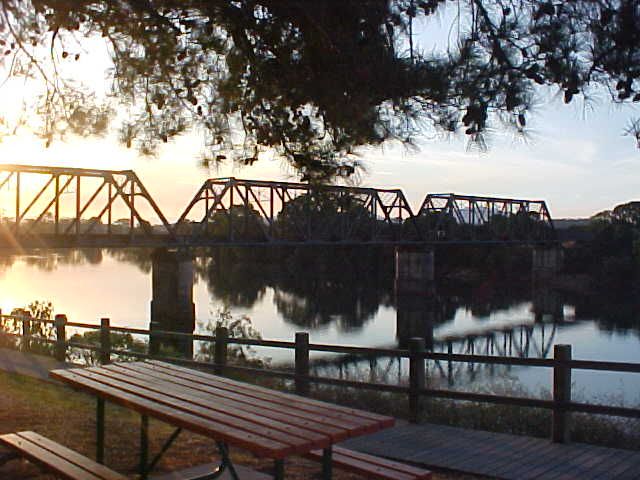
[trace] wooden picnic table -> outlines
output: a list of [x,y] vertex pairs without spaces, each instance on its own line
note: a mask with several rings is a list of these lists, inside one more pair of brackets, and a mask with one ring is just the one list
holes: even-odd
[[[284,459],[292,455],[303,455],[317,449],[323,449],[322,468],[324,479],[332,478],[332,445],[345,439],[370,433],[393,426],[393,418],[265,388],[219,376],[158,361],[119,363],[98,367],[50,371],[51,377],[97,397],[97,461],[102,463],[104,456],[104,432],[105,400],[138,411],[141,415],[140,473],[143,479],[152,470],[183,428],[211,438],[216,442],[222,459],[215,477],[228,469],[233,478],[238,478],[228,454],[228,447],[238,447],[274,461],[276,479],[284,478]],[[178,427],[152,461],[148,462],[148,420],[149,416]]]

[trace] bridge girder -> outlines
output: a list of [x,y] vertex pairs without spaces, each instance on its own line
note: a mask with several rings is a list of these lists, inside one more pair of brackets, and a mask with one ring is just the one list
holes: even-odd
[[[553,222],[544,201],[522,200],[464,196],[452,194],[432,194],[425,198],[418,215],[414,214],[402,190],[338,186],[319,186],[302,183],[262,181],[227,178],[210,179],[205,181],[177,221],[170,224],[135,172],[128,170],[115,171],[77,168],[21,165],[0,165],[0,248],[17,249],[81,247],[202,247],[220,245],[409,245],[462,244],[511,245],[547,243],[555,241]],[[525,234],[500,236],[496,231],[481,231],[498,218],[519,219],[527,217]],[[473,225],[471,233],[458,227]]]

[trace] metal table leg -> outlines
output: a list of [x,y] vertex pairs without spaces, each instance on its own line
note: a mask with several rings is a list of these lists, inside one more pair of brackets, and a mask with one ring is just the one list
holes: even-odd
[[97,397],[96,420],[96,461],[101,464],[104,464],[104,448],[105,426],[105,401],[103,398]]
[[274,463],[274,479],[277,480],[284,480],[284,460],[280,459],[282,460],[275,460]]
[[332,480],[332,446],[323,449],[322,466],[322,480]]
[[147,415],[141,415],[140,434],[140,459],[139,468],[140,478],[144,480],[146,479],[149,471],[147,467],[148,461],[148,432],[149,420]]

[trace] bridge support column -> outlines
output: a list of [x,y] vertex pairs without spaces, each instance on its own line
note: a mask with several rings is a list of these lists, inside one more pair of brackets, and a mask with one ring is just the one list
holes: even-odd
[[193,343],[191,339],[173,338],[157,335],[153,336],[153,331],[169,331],[192,334],[195,328],[195,306],[193,300],[194,269],[193,256],[185,251],[170,251],[166,249],[157,249],[152,256],[152,293],[150,331],[152,332],[150,340],[150,350],[152,354],[158,354],[161,347],[167,347],[188,358],[193,358]]
[[564,263],[564,250],[560,247],[535,247],[532,252],[532,268],[534,279],[534,281],[545,281],[552,278],[563,269]]
[[396,247],[395,252],[395,291],[397,315],[397,339],[401,348],[406,348],[410,338],[417,337],[424,338],[427,349],[431,350],[433,346],[433,326],[438,323],[438,303],[435,295],[434,264],[434,250],[421,247]]
[[396,334],[399,348],[407,348],[409,344],[410,339],[418,337],[424,339],[427,350],[432,350],[434,343],[434,326],[440,323],[442,318],[440,305],[435,297],[430,297],[411,295],[398,296],[396,300],[397,317]]
[[542,321],[546,318],[551,317],[552,322],[562,321],[563,317],[563,306],[558,293],[551,288],[550,283],[563,268],[564,264],[564,252],[561,247],[538,247],[533,249],[532,254],[532,278],[533,276],[532,307],[536,321]]
[[564,319],[563,304],[557,291],[552,288],[546,287],[539,283],[534,285],[532,296],[532,310],[535,316],[536,323],[537,322],[548,320],[555,322],[559,322]]
[[432,249],[409,247],[397,247],[395,250],[395,286],[396,296],[403,295],[426,295],[431,296],[434,292],[434,259],[435,255]]

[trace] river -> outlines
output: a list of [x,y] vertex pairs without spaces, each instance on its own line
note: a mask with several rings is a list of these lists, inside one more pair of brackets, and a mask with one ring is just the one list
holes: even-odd
[[[436,283],[436,299],[418,311],[419,325],[410,324],[403,306],[397,307],[394,297],[392,255],[384,251],[322,253],[305,249],[265,260],[265,250],[244,253],[237,250],[212,258],[198,258],[195,265],[194,301],[196,312],[196,330],[203,332],[225,311],[235,318],[245,317],[264,339],[292,340],[296,331],[308,331],[312,342],[360,346],[395,347],[404,345],[409,336],[423,335],[438,350],[447,350],[443,339],[452,339],[454,351],[469,352],[471,333],[475,335],[474,352],[486,353],[486,334],[493,332],[495,340],[493,354],[502,354],[503,346],[512,345],[506,353],[535,357],[553,356],[553,344],[572,344],[574,359],[640,362],[640,322],[633,304],[623,304],[605,294],[594,298],[571,297],[550,290],[536,291],[523,273],[511,278],[480,275],[464,281],[445,279]],[[83,250],[41,255],[0,257],[0,306],[4,314],[37,300],[53,302],[55,313],[65,313],[71,322],[99,323],[100,317],[109,317],[114,326],[149,328],[150,306],[152,292],[150,251],[129,251]],[[517,392],[544,396],[550,387],[551,371],[543,368],[502,367],[469,369],[459,366],[450,379],[450,388]],[[640,405],[640,375],[585,372],[574,372],[574,393],[577,398]],[[361,375],[405,375],[406,365],[382,358],[373,366],[369,361],[328,367],[330,357],[315,355],[317,368],[330,376],[356,371]],[[292,352],[278,349],[258,349],[253,352],[276,365],[292,361]],[[444,382],[446,372],[437,380],[439,366],[432,364],[435,384]],[[504,337],[508,326],[514,327],[511,342]]]

